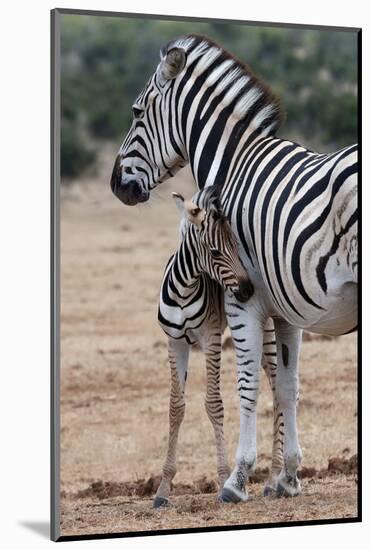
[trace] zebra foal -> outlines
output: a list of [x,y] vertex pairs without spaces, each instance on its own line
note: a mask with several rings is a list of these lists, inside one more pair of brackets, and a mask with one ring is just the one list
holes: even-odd
[[[160,325],[168,337],[168,350],[171,375],[169,422],[169,440],[162,481],[155,498],[154,506],[159,507],[167,504],[172,480],[176,472],[176,450],[179,429],[183,419],[185,410],[184,392],[187,376],[189,352],[192,345],[198,343],[206,355],[206,390],[205,407],[214,429],[217,454],[217,467],[220,489],[230,473],[226,453],[223,430],[224,413],[220,389],[221,338],[227,324],[224,305],[224,293],[246,303],[254,291],[247,275],[239,260],[235,237],[226,218],[221,213],[219,200],[216,188],[209,187],[196,194],[191,201],[186,201],[177,193],[172,194],[182,215],[181,226],[182,241],[177,251],[170,259],[166,268],[161,286],[158,316]],[[272,463],[270,475],[263,490],[265,495],[274,493],[276,481],[283,464],[283,435],[284,429],[282,413],[279,408],[276,392],[276,374],[277,366],[273,324],[267,324],[264,333],[263,360],[262,365],[271,386],[274,401]],[[238,360],[245,349],[235,339],[235,349]],[[236,380],[239,386],[245,384],[241,372]],[[229,313],[231,318],[238,313]]]
[[184,396],[190,348],[197,343],[204,352],[206,359],[206,387],[205,408],[214,430],[217,455],[217,467],[220,489],[230,474],[224,438],[223,425],[224,411],[220,387],[221,341],[226,324],[224,309],[224,292],[237,296],[240,301],[247,301],[253,292],[253,287],[238,257],[237,243],[227,220],[220,212],[217,195],[213,189],[209,188],[197,194],[197,205],[190,201],[185,201],[180,194],[172,193],[182,217],[180,229],[182,238],[179,248],[169,261],[166,268],[161,286],[158,314],[159,324],[168,337],[168,354],[171,372],[171,382],[169,412],[169,436],[167,453],[161,482],[154,501],[155,508],[168,504],[172,480],[176,472],[176,452],[179,429],[185,414],[185,401]]

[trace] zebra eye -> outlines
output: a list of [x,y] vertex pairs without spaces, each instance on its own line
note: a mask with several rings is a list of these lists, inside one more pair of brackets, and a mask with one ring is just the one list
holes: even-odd
[[222,254],[219,250],[215,248],[211,248],[210,251],[211,256],[214,258],[218,258],[222,256]]
[[136,107],[134,107],[132,108],[133,116],[135,119],[139,119],[143,117],[144,113],[144,110],[140,108]]
[[200,208],[196,208],[196,209],[191,210],[191,214],[192,216],[196,216],[200,211]]

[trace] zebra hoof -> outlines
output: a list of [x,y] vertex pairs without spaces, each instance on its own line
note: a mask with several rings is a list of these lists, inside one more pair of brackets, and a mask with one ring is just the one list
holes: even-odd
[[168,507],[171,505],[169,500],[167,498],[159,496],[156,496],[154,500],[153,506],[154,508],[158,508],[163,507],[161,508]]
[[277,486],[276,495],[278,498],[285,497],[294,497],[299,495],[301,491],[300,490],[300,485],[298,479],[295,484],[296,485],[291,485],[282,480],[278,482]]
[[269,485],[264,486],[263,495],[265,497],[273,497],[277,496],[277,489],[275,489]]
[[224,503],[229,503],[236,504],[242,501],[246,501],[248,497],[244,492],[244,494],[240,491],[238,491],[239,495],[234,491],[228,488],[224,487],[218,498],[219,502]]
[[286,497],[290,496],[288,492],[286,490],[284,486],[280,483],[278,483],[276,492],[276,496],[279,498]]

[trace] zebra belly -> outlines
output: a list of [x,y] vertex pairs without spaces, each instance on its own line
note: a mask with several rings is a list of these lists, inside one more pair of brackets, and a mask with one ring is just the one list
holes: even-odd
[[[206,320],[202,325],[196,328],[192,328],[190,325],[185,325],[182,331],[176,331],[163,326],[162,327],[164,331],[168,336],[170,338],[177,340],[184,340],[191,345],[198,344],[203,351],[207,343],[210,333],[210,326]],[[221,322],[220,327],[221,334],[223,333],[227,322]]]
[[162,329],[168,337],[177,340],[184,339],[188,344],[192,345],[197,343],[203,349],[204,345],[207,341],[211,330],[217,325],[222,334],[225,330],[227,323],[224,312],[224,309],[220,310],[219,301],[213,301],[208,306],[206,310],[198,317],[197,312],[192,311],[192,320],[187,315],[187,311],[177,307],[173,307],[171,313],[171,318],[168,318],[166,322],[159,322]]
[[327,312],[319,318],[315,323],[309,326],[303,327],[312,332],[336,336],[350,332],[357,327],[358,319],[358,314],[357,299],[358,295],[357,284],[353,283],[346,283],[335,293],[329,296],[327,302],[324,306]]

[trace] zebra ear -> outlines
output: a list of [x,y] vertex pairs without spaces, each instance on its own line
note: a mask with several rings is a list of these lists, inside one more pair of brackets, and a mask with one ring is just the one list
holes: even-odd
[[181,213],[183,216],[185,213],[184,198],[181,194],[174,192],[172,192],[172,196],[175,201],[177,208]]
[[176,78],[183,69],[186,63],[186,54],[184,49],[180,48],[172,48],[167,52],[166,56],[162,57],[160,65],[160,74],[161,80],[167,81]]
[[185,208],[188,220],[193,224],[197,226],[200,230],[202,226],[202,224],[203,220],[204,221],[206,213],[204,209],[199,207],[191,201],[187,201],[185,204]]

